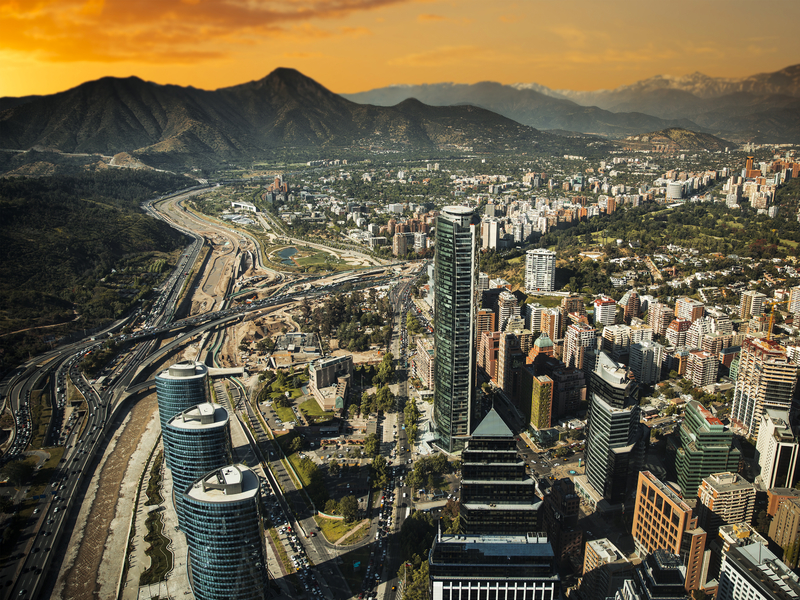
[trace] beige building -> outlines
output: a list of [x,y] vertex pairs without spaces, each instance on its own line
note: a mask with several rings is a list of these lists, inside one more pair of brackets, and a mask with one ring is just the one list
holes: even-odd
[[795,569],[798,565],[798,554],[800,550],[800,498],[791,498],[781,504],[770,526],[768,536],[779,546],[784,550],[783,562]]
[[756,496],[756,487],[735,472],[713,474],[703,479],[698,489],[699,509],[698,522],[712,537],[724,525],[742,522],[752,522]]

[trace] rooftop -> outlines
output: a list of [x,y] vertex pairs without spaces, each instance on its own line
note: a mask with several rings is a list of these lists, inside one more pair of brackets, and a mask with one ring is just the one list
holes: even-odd
[[186,493],[188,497],[202,502],[213,503],[238,502],[257,496],[259,488],[259,480],[254,472],[244,465],[238,464],[220,468],[205,475],[192,485]]
[[220,405],[208,402],[193,406],[174,416],[168,421],[168,425],[181,429],[209,429],[223,427],[228,423],[229,416],[227,410]]
[[513,433],[493,407],[472,433],[472,437],[513,437]]

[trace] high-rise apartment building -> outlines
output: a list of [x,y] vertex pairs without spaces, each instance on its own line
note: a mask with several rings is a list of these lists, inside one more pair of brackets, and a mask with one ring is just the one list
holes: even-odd
[[616,322],[617,303],[614,299],[606,296],[601,296],[593,301],[594,311],[594,323],[596,327],[601,325],[606,326],[614,325]]
[[498,413],[493,408],[483,419],[467,442],[462,453],[462,481],[460,521],[461,532],[469,535],[488,534],[508,534],[524,531],[537,531],[539,527],[538,513],[541,502],[535,495],[535,481],[525,473],[525,463],[517,452],[515,437]]
[[559,600],[561,596],[561,587],[552,549],[544,533],[527,532],[507,535],[437,535],[430,551],[428,560],[430,600],[475,600],[481,598],[496,600],[534,599],[539,600]]
[[623,298],[624,302],[623,301],[624,312],[623,319],[625,324],[630,325],[633,319],[639,317],[641,313],[641,300],[638,294],[635,290],[631,290],[627,295],[627,298]]
[[644,471],[639,473],[632,531],[637,554],[642,558],[658,550],[665,550],[669,553],[679,555],[686,568],[685,589],[689,591],[700,589],[705,582],[701,581],[704,563],[705,544],[707,536],[704,530],[698,526],[697,517],[693,516],[692,508],[678,495],[649,471]]
[[435,367],[434,415],[436,443],[447,452],[459,451],[472,429],[475,409],[474,394],[476,382],[476,353],[475,336],[477,305],[477,230],[473,222],[474,210],[460,206],[449,206],[443,208],[436,222],[436,250],[434,274],[436,328],[435,333],[436,360]]
[[707,336],[711,335],[713,332],[713,319],[704,316],[693,321],[686,335],[686,345],[691,348],[702,348],[704,339]]
[[739,317],[742,319],[749,319],[752,317],[757,317],[763,314],[766,297],[764,294],[753,290],[749,290],[742,293],[740,302],[739,313]]
[[187,409],[171,418],[162,432],[166,463],[172,474],[175,506],[180,522],[183,527],[183,512],[181,504],[184,492],[203,475],[232,463],[228,412],[223,406],[206,402]]
[[768,549],[758,544],[752,544],[741,547],[732,548],[726,555],[722,566],[716,600],[787,600],[800,597],[800,581],[794,572]]
[[497,321],[496,314],[492,309],[482,308],[477,311],[476,336],[476,344],[479,344],[481,335],[485,332],[490,332],[499,331],[499,329],[496,325]]
[[597,343],[596,339],[597,333],[595,328],[583,322],[569,324],[566,330],[564,341],[564,351],[562,359],[566,366],[581,369],[583,368],[583,363],[584,349],[589,348],[595,348]]
[[545,249],[535,249],[526,251],[525,276],[525,287],[526,293],[532,294],[537,292],[544,291],[548,292],[555,290],[555,271],[556,253]]
[[629,361],[629,367],[636,381],[644,385],[654,385],[660,381],[661,373],[661,366],[663,361],[664,349],[661,345],[656,342],[648,341],[644,341],[630,346]]
[[752,522],[756,498],[756,490],[755,486],[736,473],[727,472],[713,474],[703,478],[698,491],[699,507],[698,523],[712,538],[716,537],[719,530],[722,526],[743,522],[748,523]]
[[433,389],[434,383],[435,349],[432,336],[421,336],[416,336],[416,354],[413,360],[414,373],[426,389]]
[[676,300],[675,307],[675,317],[679,319],[685,319],[690,321],[694,321],[702,317],[706,308],[703,303],[685,296]]
[[268,579],[264,551],[263,527],[261,522],[259,482],[257,475],[244,465],[230,465],[203,475],[185,492],[183,498],[185,531],[188,547],[188,568],[193,595],[199,600],[227,600],[234,597],[240,600],[265,600],[268,595]]
[[678,348],[686,345],[687,333],[691,325],[691,320],[676,318],[668,326],[665,336],[670,344],[674,347]]
[[733,433],[724,424],[697,401],[691,400],[686,404],[684,420],[680,427],[680,446],[676,451],[675,464],[678,476],[678,483],[684,497],[691,499],[696,497],[698,489],[703,478],[714,473],[737,472],[741,455],[739,448],[734,445]]
[[717,380],[719,362],[716,355],[710,353],[702,350],[693,350],[689,352],[687,367],[686,377],[691,380],[694,387],[702,387],[714,384]]
[[641,467],[649,438],[649,429],[640,422],[640,414],[637,384],[628,378],[626,367],[614,361],[604,352],[600,352],[594,369],[591,373],[588,387],[589,401],[588,429],[586,447],[586,474],[588,482],[603,498],[612,503],[624,502],[628,492],[633,490],[637,474]]
[[520,371],[525,364],[525,360],[532,346],[533,340],[532,334],[524,328],[521,319],[517,318],[516,322],[511,320],[505,332],[500,335],[498,355],[497,374],[497,385],[518,405],[520,390]]
[[765,409],[770,408],[786,410],[790,409],[797,381],[796,366],[788,360],[785,348],[773,340],[749,338],[742,343],[739,357],[735,390],[731,414],[731,422],[743,429],[746,436],[756,438]]
[[542,313],[547,309],[538,303],[530,303],[525,305],[525,316],[527,328],[533,332],[537,332],[541,331]]
[[790,568],[797,568],[800,555],[800,498],[791,498],[781,503],[770,525],[768,537],[784,550],[783,560]]
[[561,324],[561,312],[556,308],[551,308],[541,312],[541,331],[547,334],[552,341],[563,339],[560,334]]
[[494,218],[485,218],[481,225],[482,250],[497,250],[499,237],[500,223],[498,219]]
[[521,316],[520,306],[516,297],[511,292],[503,290],[497,300],[497,314],[496,321],[498,331],[505,331],[507,325],[510,319]]
[[756,454],[761,473],[757,479],[765,489],[780,488],[791,488],[800,482],[800,439],[790,423],[788,410],[767,408],[763,413],[756,446]]
[[648,309],[648,324],[652,327],[655,334],[657,335],[664,336],[670,323],[674,320],[674,310],[665,304],[661,303],[652,303]]
[[173,364],[155,377],[157,397],[161,427],[163,432],[169,420],[177,414],[196,405],[207,402],[207,384],[208,368],[202,363],[190,361]]

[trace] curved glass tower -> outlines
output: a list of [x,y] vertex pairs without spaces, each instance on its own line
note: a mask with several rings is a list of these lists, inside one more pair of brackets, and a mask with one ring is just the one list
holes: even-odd
[[208,369],[204,364],[192,361],[176,363],[155,377],[157,396],[162,433],[170,419],[177,414],[193,406],[207,402],[207,381]]
[[192,407],[172,417],[163,430],[163,440],[167,467],[171,470],[173,481],[173,491],[176,510],[183,529],[182,494],[203,475],[213,470],[218,469],[232,462],[228,411],[224,407],[210,403],[203,403]]
[[260,512],[259,478],[247,466],[239,464],[226,466],[206,474],[195,482],[183,495],[185,530],[189,552],[188,569],[193,593],[198,600],[265,600],[269,594],[264,549],[264,535]]
[[436,222],[436,253],[434,274],[435,352],[434,420],[436,427],[436,443],[448,453],[461,450],[473,427],[474,411],[474,390],[476,382],[475,347],[475,331],[477,314],[477,227],[472,223],[475,210],[462,206],[449,206],[443,208]]

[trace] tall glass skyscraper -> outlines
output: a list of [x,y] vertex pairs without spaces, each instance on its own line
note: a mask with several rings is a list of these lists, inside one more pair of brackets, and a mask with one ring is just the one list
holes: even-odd
[[185,530],[189,553],[189,574],[193,593],[198,600],[265,600],[268,595],[268,580],[264,550],[264,534],[260,511],[259,481],[257,475],[243,464],[226,466],[206,474],[195,482],[183,495]]
[[208,369],[204,364],[192,361],[187,361],[173,364],[166,370],[157,375],[155,380],[162,433],[170,419],[177,414],[196,405],[207,402],[207,381]]
[[442,209],[436,223],[436,252],[434,276],[435,349],[436,353],[435,369],[434,416],[436,431],[436,443],[448,453],[461,450],[474,425],[476,409],[474,399],[476,380],[475,333],[477,313],[477,225],[473,224],[474,212],[470,207],[449,206]]
[[192,407],[172,417],[162,431],[167,466],[172,474],[175,506],[181,525],[185,530],[183,520],[182,494],[204,474],[232,463],[228,410],[221,406],[210,403],[203,403]]

